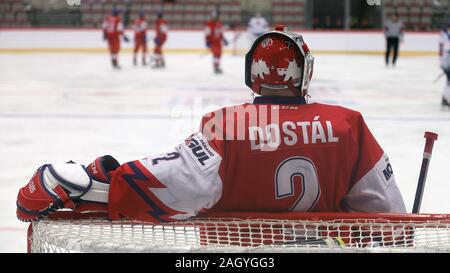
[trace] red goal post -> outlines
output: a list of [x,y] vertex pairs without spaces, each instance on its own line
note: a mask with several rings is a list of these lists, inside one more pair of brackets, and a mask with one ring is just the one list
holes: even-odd
[[206,214],[184,221],[156,224],[134,221],[109,221],[97,218],[85,219],[78,217],[57,217],[60,219],[46,219],[30,224],[28,241],[30,252],[450,252],[450,214],[397,214],[375,213],[296,213],[227,212],[223,213]]

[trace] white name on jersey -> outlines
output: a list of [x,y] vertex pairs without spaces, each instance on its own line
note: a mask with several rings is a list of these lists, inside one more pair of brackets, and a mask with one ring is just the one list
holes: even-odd
[[249,127],[249,137],[251,146],[251,150],[270,151],[276,150],[280,146],[281,142],[288,146],[293,146],[299,143],[307,144],[326,143],[339,143],[339,138],[334,135],[332,121],[320,121],[320,116],[316,116],[312,121],[302,121],[300,122],[286,121],[281,124],[273,123],[263,127],[256,126],[252,127]]

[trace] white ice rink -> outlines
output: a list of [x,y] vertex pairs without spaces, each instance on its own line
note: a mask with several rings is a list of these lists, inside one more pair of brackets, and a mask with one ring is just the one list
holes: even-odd
[[[26,224],[19,222],[15,217],[17,191],[27,183],[35,170],[44,163],[64,162],[70,160],[87,164],[98,156],[108,154],[115,156],[121,163],[163,152],[180,142],[197,128],[202,113],[221,106],[252,101],[250,92],[244,84],[244,57],[225,55],[223,61],[224,74],[219,76],[212,74],[210,55],[167,55],[167,69],[159,70],[131,66],[131,54],[121,54],[122,71],[111,71],[107,55],[103,54],[0,54],[0,252],[26,252]],[[430,167],[421,212],[434,213],[450,213],[450,111],[442,111],[440,107],[441,92],[444,85],[443,77],[438,83],[432,83],[439,73],[437,57],[401,57],[395,69],[384,67],[382,56],[340,55],[317,55],[314,78],[311,87],[311,101],[342,105],[362,112],[373,133],[389,156],[393,165],[395,176],[409,211],[412,207],[421,162],[424,143],[423,133],[427,130],[439,133]]]

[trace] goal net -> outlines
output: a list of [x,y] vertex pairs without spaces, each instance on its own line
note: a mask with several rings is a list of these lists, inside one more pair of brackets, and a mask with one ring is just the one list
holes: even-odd
[[156,224],[134,221],[110,221],[102,219],[48,219],[32,223],[29,230],[29,252],[36,252],[450,252],[450,214],[381,214],[347,213],[223,213],[207,215],[185,221]]

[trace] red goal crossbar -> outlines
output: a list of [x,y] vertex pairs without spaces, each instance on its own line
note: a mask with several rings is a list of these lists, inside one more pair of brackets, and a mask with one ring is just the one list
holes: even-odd
[[350,220],[363,219],[382,220],[413,221],[417,222],[450,220],[450,214],[429,214],[423,213],[419,214],[403,213],[374,213],[352,212],[278,212],[217,212],[213,213],[206,213],[202,214],[197,218],[221,218],[225,219],[229,218],[248,219],[270,219],[303,220],[330,220],[345,219]]

